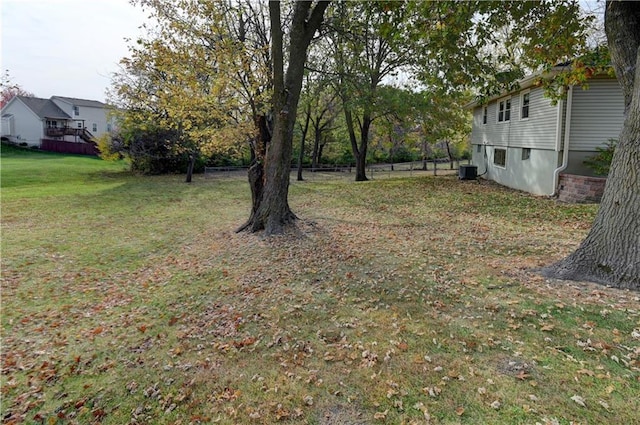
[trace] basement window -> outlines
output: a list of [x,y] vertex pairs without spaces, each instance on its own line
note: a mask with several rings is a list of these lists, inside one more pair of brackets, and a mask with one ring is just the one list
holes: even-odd
[[494,150],[494,154],[493,161],[494,165],[501,167],[506,167],[506,149],[503,149],[497,148],[495,149]]
[[522,152],[521,157],[522,160],[529,160],[530,158],[531,153],[531,149],[529,148],[522,148]]

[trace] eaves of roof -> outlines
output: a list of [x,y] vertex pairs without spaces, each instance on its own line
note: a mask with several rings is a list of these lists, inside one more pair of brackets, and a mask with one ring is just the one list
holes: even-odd
[[77,106],[90,107],[103,108],[107,107],[107,105],[99,101],[83,99],[66,97],[60,96],[52,96],[51,100],[52,99],[58,99],[73,105]]
[[494,100],[498,99],[516,91],[523,90],[534,86],[539,79],[544,78],[551,78],[565,69],[566,65],[561,65],[553,68],[549,71],[545,72],[537,72],[529,75],[517,81],[518,85],[518,89],[513,91],[504,91],[498,94],[492,96],[481,101],[477,99],[468,103],[463,106],[464,109],[472,109],[478,106],[489,103]]

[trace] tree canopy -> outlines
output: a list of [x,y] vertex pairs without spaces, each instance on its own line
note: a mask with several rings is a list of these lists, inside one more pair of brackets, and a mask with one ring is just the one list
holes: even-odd
[[[323,81],[332,86],[341,99],[344,121],[357,167],[356,180],[363,180],[369,136],[372,124],[385,114],[385,99],[377,93],[379,86],[391,83],[398,74],[405,76],[415,91],[438,92],[454,97],[472,88],[485,96],[513,83],[513,78],[531,70],[543,70],[583,53],[586,47],[585,37],[593,19],[580,14],[577,1],[533,2],[333,2],[319,31],[308,52],[311,62],[307,73],[324,73]],[[131,44],[131,57],[122,60],[122,69],[115,77],[110,101],[118,106],[123,132],[120,145],[129,146],[147,129],[162,128],[170,130],[171,139],[158,141],[176,154],[196,151],[211,154],[218,152],[236,154],[249,144],[253,160],[263,163],[273,126],[273,85],[275,68],[272,45],[272,18],[264,2],[193,0],[135,0],[137,4],[149,11],[152,19],[147,35]],[[292,29],[293,5],[283,4],[284,14],[280,24],[287,35]],[[291,61],[290,43],[285,36],[282,55],[284,64]],[[435,128],[441,115],[431,119],[430,128]]]
[[[172,150],[214,150],[249,141],[253,163],[249,173],[253,201],[250,219],[240,228],[278,234],[296,219],[287,202],[294,127],[309,48],[313,57],[325,56],[329,61],[322,67],[342,104],[344,121],[357,165],[356,180],[366,180],[364,165],[372,123],[385,115],[389,105],[393,103],[393,91],[382,89],[398,72],[410,76],[414,91],[428,95],[416,112],[418,122],[435,137],[447,137],[447,127],[440,125],[443,119],[456,121],[455,116],[437,101],[456,98],[472,90],[481,101],[494,94],[517,87],[517,80],[526,73],[537,73],[550,96],[562,96],[564,86],[584,83],[591,75],[604,69],[609,62],[608,49],[625,96],[626,120],[613,161],[601,209],[589,236],[575,254],[548,273],[562,277],[582,277],[637,288],[640,280],[638,175],[639,159],[638,98],[640,79],[636,71],[640,41],[640,5],[635,2],[607,1],[605,21],[608,46],[593,46],[595,17],[581,12],[579,0],[524,2],[467,1],[347,2],[306,1],[290,3],[241,1],[185,0],[136,0],[137,4],[149,9],[157,24],[149,29],[149,37],[136,41],[131,58],[123,60],[123,71],[115,77],[114,94],[123,115],[123,126],[139,130],[156,127],[170,131]],[[387,119],[390,133],[401,134],[397,121]],[[559,64],[571,64],[559,73],[548,73]]]

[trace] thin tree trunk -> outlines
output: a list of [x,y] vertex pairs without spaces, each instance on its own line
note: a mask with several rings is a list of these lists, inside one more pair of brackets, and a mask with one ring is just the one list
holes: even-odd
[[625,120],[614,155],[601,204],[590,232],[575,252],[559,262],[543,270],[545,276],[571,280],[586,280],[618,287],[640,290],[640,172],[640,88],[640,2],[630,2],[608,1],[606,6],[605,27],[612,61],[625,98]]
[[449,141],[445,141],[446,147],[450,165],[450,169],[453,170],[453,163],[454,159],[451,152],[450,145]]
[[428,169],[428,153],[427,144],[426,140],[423,140],[422,145],[422,170],[427,171]]
[[389,156],[390,164],[391,171],[394,171],[394,158],[395,144],[392,136],[390,134],[389,139],[389,141],[391,145],[389,152]]
[[352,115],[350,111],[345,107],[345,119],[352,148],[353,155],[356,162],[356,172],[355,181],[367,181],[366,172],[366,162],[367,146],[366,144],[358,146]]
[[306,136],[309,126],[311,111],[311,106],[309,103],[305,112],[306,116],[305,119],[305,123],[303,128],[299,154],[298,158],[297,171],[297,181],[303,181],[302,166],[304,155],[305,144]]
[[192,177],[195,164],[195,154],[191,153],[189,156],[189,161],[187,171],[186,179],[186,183],[191,183],[192,181]]
[[368,146],[368,141],[369,131],[371,123],[371,119],[369,113],[365,112],[363,116],[361,129],[360,130],[360,144],[358,152],[359,154],[356,163],[356,181],[368,181],[366,174],[366,162]]
[[319,127],[318,123],[314,123],[314,145],[312,155],[312,167],[314,170],[318,167],[319,159],[319,147],[321,134],[321,130]]
[[317,157],[317,163],[320,164],[322,163],[323,152],[324,146],[325,148],[326,140],[325,143],[320,143],[319,145]]

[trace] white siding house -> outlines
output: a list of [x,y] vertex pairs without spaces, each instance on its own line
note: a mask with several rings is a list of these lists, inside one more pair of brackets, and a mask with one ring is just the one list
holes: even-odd
[[16,96],[7,103],[2,109],[1,136],[15,143],[39,147],[44,139],[48,139],[71,142],[89,142],[111,130],[112,125],[109,117],[107,105],[97,101],[54,96],[49,99],[44,99],[32,97]]
[[96,138],[106,133],[111,131],[111,124],[107,117],[106,110],[107,106],[101,102],[97,101],[71,98],[58,96],[53,96],[51,99],[56,105],[73,119],[76,128],[85,128]]
[[560,100],[554,105],[551,100],[545,97],[543,88],[534,86],[534,78],[523,79],[520,90],[490,99],[487,104],[473,103],[467,106],[473,109],[472,139],[472,163],[478,167],[478,174],[506,186],[539,195],[553,195],[557,192],[559,172],[592,177],[592,171],[583,164],[584,160],[596,153],[596,147],[604,146],[609,139],[617,139],[622,128],[624,117],[624,97],[616,79],[602,76],[590,80],[588,89],[570,86],[565,100]]
[[[20,96],[15,96],[2,110],[2,124],[1,135],[16,143],[25,143],[30,146],[39,146],[41,139],[45,137],[43,121],[38,111],[43,109],[38,107],[34,104],[30,105]],[[47,115],[56,115],[54,112]],[[62,111],[58,111],[61,117]]]

